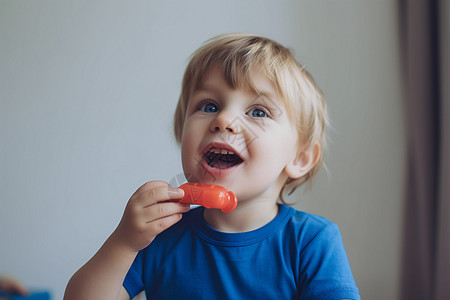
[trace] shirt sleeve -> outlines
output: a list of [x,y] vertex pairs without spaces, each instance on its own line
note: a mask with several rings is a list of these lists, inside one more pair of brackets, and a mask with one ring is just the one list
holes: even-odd
[[331,223],[318,232],[302,249],[300,255],[300,280],[299,285],[302,290],[300,300],[309,299],[322,299],[326,300],[345,299],[351,299],[360,300],[359,292],[353,277],[340,233],[337,224]]
[[135,297],[138,294],[144,289],[143,274],[143,250],[138,253],[135,259],[124,280],[123,286],[127,291],[131,298]]

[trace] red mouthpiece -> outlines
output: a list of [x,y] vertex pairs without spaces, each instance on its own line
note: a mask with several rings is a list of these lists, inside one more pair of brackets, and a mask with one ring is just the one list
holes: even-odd
[[224,213],[229,212],[235,209],[237,205],[237,199],[235,195],[232,191],[227,191],[224,187],[217,185],[213,185],[198,183],[186,183],[178,187],[184,190],[185,194],[184,198],[172,200],[182,203],[198,205],[201,205],[207,208],[221,209]]

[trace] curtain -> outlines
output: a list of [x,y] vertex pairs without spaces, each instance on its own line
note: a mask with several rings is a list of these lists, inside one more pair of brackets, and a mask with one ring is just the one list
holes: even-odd
[[404,225],[404,237],[402,255],[401,299],[439,300],[450,299],[450,97],[449,88],[450,84],[449,63],[450,8],[448,0],[399,0],[400,40],[404,89],[404,100],[407,129],[408,146]]

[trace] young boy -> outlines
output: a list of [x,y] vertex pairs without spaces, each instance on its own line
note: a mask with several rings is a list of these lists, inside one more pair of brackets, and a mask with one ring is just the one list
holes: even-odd
[[189,206],[170,201],[183,197],[184,191],[161,181],[148,182],[139,188],[130,199],[120,224],[93,258],[74,275],[67,286],[65,299],[129,299],[145,289],[148,299],[360,299],[337,226],[323,218],[298,211],[278,202],[285,192],[292,192],[296,187],[312,179],[322,164],[323,131],[327,121],[325,105],[321,93],[307,71],[297,63],[288,50],[274,41],[258,36],[242,34],[230,34],[215,37],[194,53],[184,75],[181,94],[175,116],[175,135],[181,146],[183,170],[188,181],[220,185],[234,192],[238,199],[238,207],[231,212],[225,213],[219,210],[199,207],[189,211]]

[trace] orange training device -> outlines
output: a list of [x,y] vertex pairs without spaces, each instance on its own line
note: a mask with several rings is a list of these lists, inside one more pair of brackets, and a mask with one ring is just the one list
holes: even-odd
[[227,191],[224,187],[217,185],[213,185],[198,183],[186,183],[178,187],[184,190],[185,194],[183,198],[179,199],[175,199],[172,201],[189,204],[201,205],[207,208],[211,208],[220,209],[224,212],[229,212],[235,209],[237,205],[237,199],[234,193],[230,191]]

